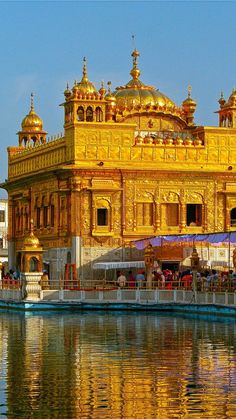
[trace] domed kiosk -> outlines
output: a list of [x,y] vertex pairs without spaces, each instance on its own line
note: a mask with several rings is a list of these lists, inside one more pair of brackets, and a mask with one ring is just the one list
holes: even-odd
[[17,254],[17,258],[21,273],[22,282],[22,286],[23,298],[30,300],[36,300],[40,298],[41,285],[42,269],[42,259],[43,249],[40,245],[39,240],[34,234],[33,229],[33,222],[31,219],[30,226],[30,233],[23,239],[22,247]]

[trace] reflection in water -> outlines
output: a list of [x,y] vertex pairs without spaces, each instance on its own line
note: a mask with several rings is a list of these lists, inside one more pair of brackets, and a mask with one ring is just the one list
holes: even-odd
[[0,416],[30,418],[71,418],[136,419],[209,418],[236,418],[236,328],[234,320],[204,317],[163,315],[159,313],[139,313],[97,312],[56,314],[52,313],[35,314],[9,313],[2,311],[0,317]]

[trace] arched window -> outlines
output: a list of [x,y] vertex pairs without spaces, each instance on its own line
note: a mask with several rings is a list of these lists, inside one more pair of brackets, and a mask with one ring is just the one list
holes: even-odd
[[93,111],[92,107],[89,106],[86,110],[86,121],[88,122],[92,122],[93,120]]
[[234,209],[231,209],[230,214],[230,223],[232,227],[235,227],[236,225],[236,208],[232,208]]
[[102,122],[103,118],[103,113],[101,108],[99,107],[97,107],[95,111],[96,117],[96,122]]
[[81,105],[78,109],[77,113],[78,117],[78,121],[84,121],[84,110],[82,106]]
[[49,224],[52,226],[50,227],[54,227],[54,224],[55,210],[53,197],[51,194],[50,199],[50,219]]
[[48,224],[48,207],[46,197],[43,197],[42,201],[43,211],[43,227],[46,228]]

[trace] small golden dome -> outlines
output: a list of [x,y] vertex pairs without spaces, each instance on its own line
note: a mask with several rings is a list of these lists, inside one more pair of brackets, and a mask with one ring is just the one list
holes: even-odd
[[71,95],[71,91],[70,91],[68,83],[67,82],[66,90],[65,88],[64,95],[66,98],[67,100]]
[[43,122],[39,116],[35,113],[34,109],[33,96],[33,92],[31,95],[31,108],[29,114],[25,116],[25,117],[22,121],[21,125],[22,129],[22,131],[33,132],[41,132],[43,129]]
[[26,247],[31,247],[36,248],[40,246],[39,239],[33,234],[35,233],[30,233],[30,235],[25,237],[24,241],[23,242],[23,246]]
[[90,94],[97,93],[97,91],[95,87],[92,82],[89,81],[87,75],[86,63],[86,59],[84,56],[83,62],[84,60],[83,71],[83,76],[81,80],[77,85],[79,92],[83,94]]
[[106,96],[105,97],[106,100],[110,102],[116,102],[116,98],[115,95],[112,94],[111,89],[111,83],[109,80],[107,83],[108,87],[108,91]]
[[168,109],[175,107],[175,103],[162,93],[153,86],[146,86],[143,82],[139,80],[140,72],[137,66],[137,59],[140,55],[138,51],[135,49],[132,54],[133,60],[133,67],[130,72],[132,79],[124,86],[117,87],[114,93],[116,100],[117,106],[122,109],[127,107],[129,108],[138,107],[140,108],[148,106],[146,105],[160,107]]
[[33,249],[41,247],[40,246],[39,239],[34,235],[33,230],[33,222],[31,219],[30,226],[30,234],[24,238],[23,244],[23,248],[33,248]]
[[228,100],[228,103],[232,106],[236,106],[236,91],[234,88]]
[[224,98],[224,95],[222,91],[221,94],[219,101],[218,99],[218,103],[219,103],[221,108],[225,105],[226,101]]
[[106,90],[104,86],[104,81],[102,81],[101,84],[101,89],[100,87],[99,92],[102,97],[105,96],[106,92]]
[[188,96],[182,103],[183,108],[185,112],[189,113],[194,113],[197,105],[196,101],[191,97],[191,93],[192,89],[190,85],[188,87]]

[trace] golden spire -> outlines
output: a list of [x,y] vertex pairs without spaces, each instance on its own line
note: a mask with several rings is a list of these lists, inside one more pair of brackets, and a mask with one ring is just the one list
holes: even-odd
[[140,55],[140,53],[135,49],[137,48],[135,48],[131,55],[133,58],[133,68],[132,68],[130,73],[133,78],[133,80],[138,80],[138,79],[140,75],[140,70],[138,68],[137,64],[137,60]]
[[81,81],[83,82],[87,82],[88,81],[87,74],[86,59],[86,57],[84,57],[83,60],[84,63],[83,68],[83,76]]
[[31,96],[31,112],[34,112],[34,95],[32,91]]
[[191,98],[192,87],[189,83],[188,88],[188,98]]
[[93,94],[97,92],[95,86],[89,80],[87,76],[86,58],[84,56],[83,60],[84,64],[83,65],[83,75],[81,81],[78,83],[76,83],[76,88],[83,94]]

